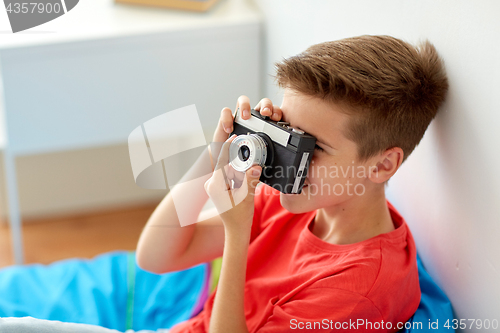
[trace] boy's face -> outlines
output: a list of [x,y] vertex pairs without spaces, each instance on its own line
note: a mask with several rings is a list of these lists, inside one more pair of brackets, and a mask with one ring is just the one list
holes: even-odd
[[372,183],[368,178],[368,173],[374,171],[374,166],[369,165],[370,160],[362,163],[357,160],[357,145],[346,138],[343,134],[347,127],[349,116],[340,111],[342,107],[324,101],[320,99],[304,95],[286,88],[282,105],[283,121],[288,121],[290,125],[301,129],[317,138],[317,144],[301,194],[280,194],[281,203],[284,208],[293,213],[301,213],[323,208],[337,206],[349,200],[356,200],[361,198]]

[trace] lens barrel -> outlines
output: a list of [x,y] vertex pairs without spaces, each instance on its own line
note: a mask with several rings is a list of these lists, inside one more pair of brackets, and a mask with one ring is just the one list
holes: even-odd
[[232,142],[229,149],[229,153],[230,165],[237,171],[245,172],[254,165],[259,165],[264,168],[268,153],[266,140],[265,140],[258,134],[248,134],[246,135],[238,135]]

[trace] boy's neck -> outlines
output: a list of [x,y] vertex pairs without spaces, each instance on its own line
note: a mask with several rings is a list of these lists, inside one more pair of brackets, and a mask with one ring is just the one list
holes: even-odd
[[387,232],[393,231],[395,229],[386,201],[384,190],[382,187],[382,191],[370,196],[365,195],[353,198],[335,206],[319,209],[315,217],[312,233],[319,238],[329,243],[341,245],[357,243]]

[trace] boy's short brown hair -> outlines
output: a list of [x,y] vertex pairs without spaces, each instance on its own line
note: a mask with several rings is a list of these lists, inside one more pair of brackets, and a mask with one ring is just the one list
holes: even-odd
[[346,106],[346,111],[352,118],[344,135],[358,145],[358,158],[363,161],[391,147],[400,147],[404,153],[404,161],[423,137],[425,131],[444,100],[448,85],[443,63],[433,45],[427,41],[416,48],[405,42],[389,36],[360,36],[313,45],[302,53],[276,64],[277,70],[276,79],[279,86],[289,88],[304,94]]

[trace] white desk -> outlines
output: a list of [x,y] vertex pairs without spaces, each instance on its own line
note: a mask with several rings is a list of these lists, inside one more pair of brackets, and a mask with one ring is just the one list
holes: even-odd
[[261,18],[259,13],[244,0],[223,0],[207,13],[195,13],[138,6],[116,5],[110,0],[80,1],[76,7],[65,15],[43,25],[12,35],[5,11],[0,11],[0,72],[3,85],[0,103],[4,114],[4,137],[0,136],[0,142],[4,147],[9,212],[14,248],[15,262],[19,264],[23,259],[15,164],[15,156],[128,142],[127,137],[134,128],[159,114],[191,104],[196,104],[203,125],[208,128],[215,127],[221,107],[233,107],[239,94],[248,94],[253,101],[260,97]]

